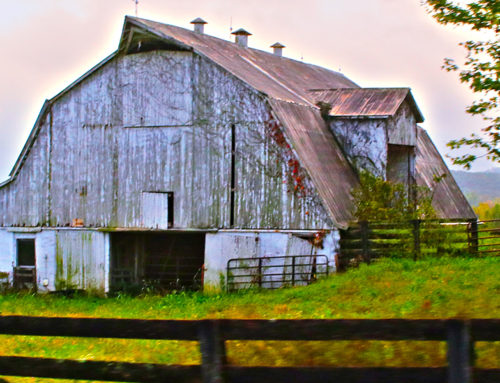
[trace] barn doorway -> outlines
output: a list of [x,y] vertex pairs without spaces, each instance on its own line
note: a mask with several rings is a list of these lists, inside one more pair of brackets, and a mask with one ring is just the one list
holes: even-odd
[[15,289],[23,289],[36,290],[37,286],[36,267],[35,238],[22,238],[20,239],[16,239],[16,264],[13,270],[13,285]]
[[205,233],[185,233],[125,232],[123,233],[113,233],[111,237],[111,291],[117,291],[121,290],[142,292],[155,291],[192,290],[202,289],[202,270],[204,261],[205,243]]
[[407,187],[408,192],[411,192],[411,188],[414,183],[414,157],[415,159],[414,150],[414,146],[398,145],[389,144],[388,147],[387,172],[387,180],[396,183],[401,183]]

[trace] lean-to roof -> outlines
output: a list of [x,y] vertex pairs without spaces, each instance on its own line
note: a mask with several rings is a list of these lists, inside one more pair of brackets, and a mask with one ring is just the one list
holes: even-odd
[[[416,164],[416,172],[417,184],[421,186],[426,186],[434,190],[433,201],[433,205],[439,217],[445,219],[472,218],[476,218],[476,216],[457,184],[442,158],[425,130],[419,127],[417,131]],[[442,179],[437,183],[436,178]]]
[[303,167],[307,170],[325,207],[337,226],[346,228],[352,217],[353,204],[351,193],[352,189],[357,186],[359,181],[321,115],[319,110],[309,107],[293,103],[271,99],[270,103],[276,115],[284,126],[287,135],[291,141]]

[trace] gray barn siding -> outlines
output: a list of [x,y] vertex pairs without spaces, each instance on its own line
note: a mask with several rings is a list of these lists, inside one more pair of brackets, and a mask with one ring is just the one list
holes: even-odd
[[368,171],[380,177],[385,178],[386,174],[387,154],[387,122],[385,119],[347,118],[333,118],[330,123],[330,127],[350,161],[358,170],[363,169]]
[[[213,127],[222,125],[224,130],[219,135],[226,143],[225,149],[227,159],[224,163],[230,166],[231,125],[235,124],[235,134],[236,148],[235,152],[236,170],[235,201],[235,228],[273,228],[312,229],[327,228],[325,210],[313,205],[307,200],[297,197],[293,192],[293,187],[290,183],[289,167],[284,159],[282,150],[273,140],[266,126],[270,118],[271,112],[268,105],[260,95],[225,71],[196,55],[195,77],[194,106],[195,120],[207,122],[208,134],[212,140],[216,140],[217,132],[213,132]],[[226,174],[228,183],[230,179],[230,170],[228,166],[222,174]],[[218,177],[215,173],[209,182]]]
[[387,127],[388,133],[388,143],[392,144],[412,146],[416,146],[417,142],[417,128],[415,116],[407,102],[401,103],[401,105],[396,114],[388,119]]
[[45,224],[48,216],[48,167],[49,145],[48,119],[46,119],[29,155],[26,159],[22,170],[15,180],[0,188],[0,226],[40,226]]
[[[333,118],[330,123],[330,127],[336,137],[340,142],[342,147],[352,163],[358,170],[362,169],[367,170],[380,177],[386,178],[387,174],[388,144],[410,146],[415,147],[417,140],[417,128],[415,116],[407,101],[404,101],[401,105],[395,115],[387,118]],[[405,174],[408,174],[408,161],[404,161],[400,164],[403,170],[406,165]],[[410,165],[412,176],[414,176],[414,156],[412,156]]]
[[230,204],[231,124],[236,126],[236,158],[235,227],[316,229],[325,227],[324,210],[308,207],[306,203],[288,192],[286,164],[280,163],[279,151],[272,139],[266,136],[265,122],[271,111],[262,96],[224,70],[207,60],[188,52],[160,51],[117,57],[52,103],[52,130],[49,125],[49,114],[17,178],[0,190],[2,226],[69,226],[74,218],[83,219],[85,227],[144,227],[141,212],[141,195],[143,191],[174,191],[174,228],[229,228]]

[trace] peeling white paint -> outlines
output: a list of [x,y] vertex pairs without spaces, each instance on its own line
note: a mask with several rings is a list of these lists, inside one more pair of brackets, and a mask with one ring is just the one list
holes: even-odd
[[84,230],[56,230],[56,247],[55,251],[56,267],[55,289],[85,289],[91,291],[102,293],[106,291],[107,285],[106,281],[108,277],[106,274],[107,264],[109,261],[109,237],[107,233]]
[[[53,291],[55,290],[56,275],[56,232],[53,230],[44,230],[36,235],[35,239],[36,263],[37,279],[38,291],[42,292]],[[48,280],[48,285],[44,286],[43,280]]]
[[359,170],[363,169],[383,178],[386,176],[387,152],[387,133],[386,128],[387,120],[383,119],[338,119],[336,118],[331,120],[330,127],[333,133],[340,142],[351,163]]
[[14,234],[9,232],[6,230],[0,228],[0,272],[4,272],[9,273],[10,277],[10,281],[12,278],[12,270],[14,259]]
[[[329,268],[330,272],[335,272],[335,255],[337,251],[340,237],[337,229],[325,234],[323,241],[323,249],[312,246],[310,242],[290,233],[274,232],[276,233],[262,232],[244,233],[230,232],[208,233],[206,237],[205,252],[205,267],[204,288],[209,289],[220,289],[226,280],[227,264],[230,259],[241,258],[273,257],[291,255],[326,255],[329,262]],[[266,262],[266,267],[271,267],[278,264],[282,264],[283,260],[276,260]],[[280,267],[278,272],[291,272],[286,268]],[[316,232],[309,232],[310,237]]]

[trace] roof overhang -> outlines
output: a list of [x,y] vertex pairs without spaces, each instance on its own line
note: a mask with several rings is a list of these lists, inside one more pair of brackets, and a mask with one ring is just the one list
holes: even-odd
[[387,118],[394,116],[400,108],[402,104],[406,102],[409,106],[414,116],[417,123],[423,122],[424,118],[413,97],[410,88],[340,88],[338,89],[312,89],[308,91],[319,105],[319,103],[327,104],[330,109],[328,116],[332,118],[370,118],[374,119]]
[[160,49],[161,50],[178,50],[193,51],[192,47],[181,42],[141,23],[136,19],[126,16],[118,49],[119,52],[127,54]]

